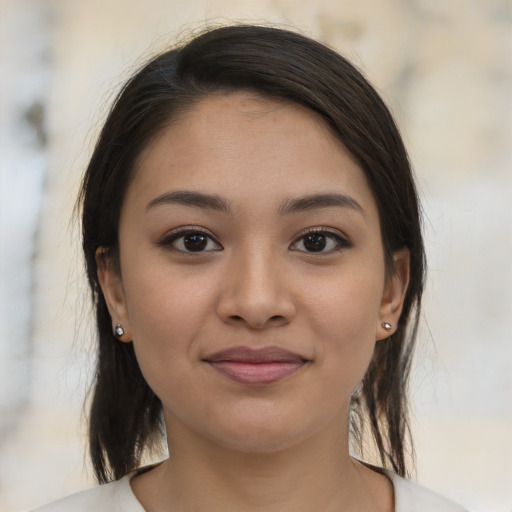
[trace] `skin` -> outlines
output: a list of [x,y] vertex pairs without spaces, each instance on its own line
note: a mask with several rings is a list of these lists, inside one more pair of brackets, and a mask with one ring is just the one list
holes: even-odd
[[[304,108],[240,92],[205,98],[153,140],[144,152],[124,201],[119,225],[120,269],[98,257],[100,282],[114,323],[121,323],[125,332],[120,341],[133,342],[143,375],[162,402],[171,459],[131,481],[133,491],[147,511],[260,511],[393,511],[393,489],[387,478],[352,459],[348,451],[348,421],[350,397],[366,372],[376,341],[390,336],[381,323],[397,324],[407,286],[409,260],[407,250],[395,253],[395,273],[386,274],[377,207],[362,170],[352,156],[317,115]],[[253,348],[276,346],[301,355],[307,362],[296,372],[270,385],[252,386],[231,380],[203,361],[211,353],[237,346]],[[179,191],[198,192],[221,200],[225,209],[173,201],[163,195]],[[317,194],[338,194],[350,199],[341,204],[311,203],[307,209],[289,208],[294,200]],[[189,240],[180,235],[183,226],[206,234],[204,251],[189,252]],[[327,244],[321,251],[311,251],[304,236],[312,230],[322,232],[319,238]]]

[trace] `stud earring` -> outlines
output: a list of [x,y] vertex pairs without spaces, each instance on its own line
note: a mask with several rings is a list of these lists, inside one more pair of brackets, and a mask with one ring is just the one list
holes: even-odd
[[124,335],[124,330],[121,325],[122,324],[116,324],[114,328],[113,329],[113,333],[116,338],[119,338]]
[[381,325],[385,330],[389,332],[392,328],[391,324],[390,324],[386,322],[382,323]]

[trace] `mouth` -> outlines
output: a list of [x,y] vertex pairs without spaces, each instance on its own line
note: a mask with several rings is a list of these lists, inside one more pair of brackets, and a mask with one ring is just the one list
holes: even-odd
[[245,347],[235,347],[213,353],[202,360],[215,370],[232,380],[246,385],[257,386],[263,386],[272,384],[282,380],[296,373],[311,361],[298,354],[276,347],[268,347],[257,349],[252,349]]

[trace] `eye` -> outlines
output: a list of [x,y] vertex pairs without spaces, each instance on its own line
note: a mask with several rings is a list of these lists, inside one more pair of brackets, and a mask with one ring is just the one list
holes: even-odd
[[210,235],[203,231],[195,229],[187,229],[171,233],[158,243],[159,246],[186,253],[193,253],[217,251],[221,250],[222,248]]
[[350,242],[341,236],[331,231],[319,230],[314,230],[304,234],[290,246],[291,250],[300,251],[311,253],[331,253],[351,246]]

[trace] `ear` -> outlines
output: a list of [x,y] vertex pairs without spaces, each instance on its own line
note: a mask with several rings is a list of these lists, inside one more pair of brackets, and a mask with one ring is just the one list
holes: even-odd
[[[405,248],[397,251],[393,255],[393,267],[392,272],[387,278],[382,299],[379,316],[379,321],[376,330],[376,340],[384,339],[393,334],[396,330],[402,310],[404,300],[409,282],[410,274],[410,254],[409,250]],[[391,329],[385,329],[382,324],[387,323],[391,325]]]
[[98,278],[112,321],[112,329],[116,325],[120,323],[125,333],[117,339],[123,342],[128,342],[132,341],[131,333],[126,305],[124,290],[120,273],[118,266],[113,261],[110,251],[105,248],[101,247],[96,250],[96,259]]

